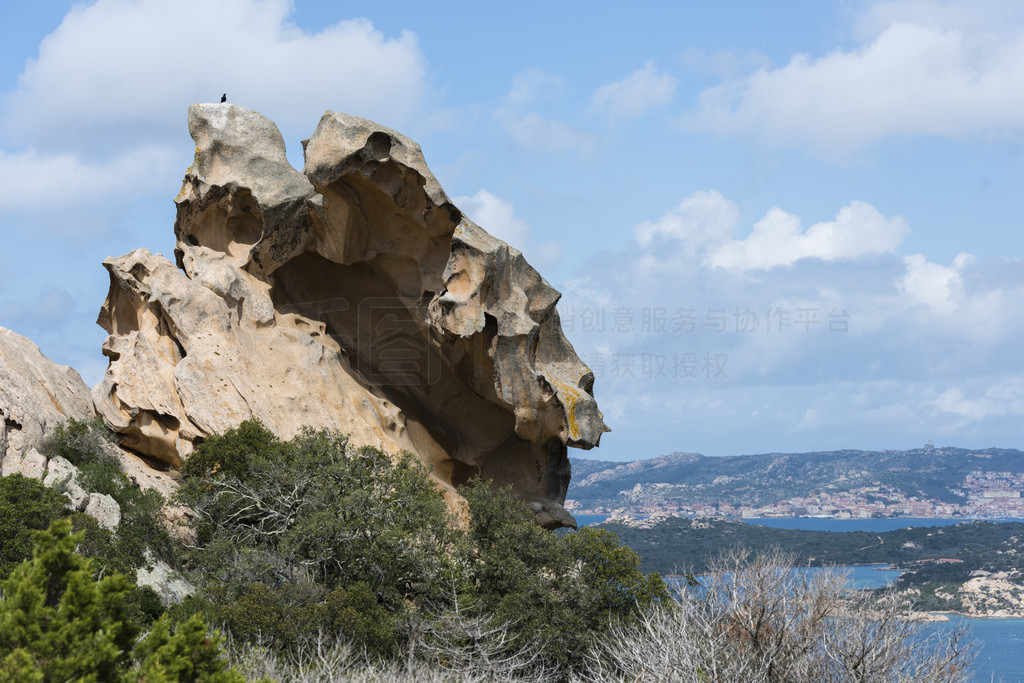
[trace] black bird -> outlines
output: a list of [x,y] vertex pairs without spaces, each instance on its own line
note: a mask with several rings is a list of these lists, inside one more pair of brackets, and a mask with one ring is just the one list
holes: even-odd
[[225,103],[227,100],[226,94],[227,93],[223,94],[220,101],[222,102],[220,103]]

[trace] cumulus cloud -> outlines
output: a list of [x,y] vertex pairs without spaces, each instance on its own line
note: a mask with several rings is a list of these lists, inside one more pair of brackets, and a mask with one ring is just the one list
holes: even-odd
[[[1015,438],[1024,409],[1024,379],[1020,379],[1020,343],[1024,322],[1014,312],[1024,309],[1024,263],[1012,260],[979,263],[966,253],[943,265],[899,250],[910,228],[901,216],[886,216],[870,204],[853,200],[831,219],[810,225],[782,209],[770,209],[751,225],[738,204],[713,189],[690,194],[665,213],[634,226],[632,240],[587,263],[575,279],[565,281],[559,306],[570,340],[595,374],[601,405],[615,406],[619,419],[615,429],[626,453],[631,436],[646,429],[645,419],[668,421],[686,433],[692,448],[715,443],[723,421],[733,417],[761,437],[822,448],[838,433],[865,433],[878,448],[952,435],[958,440],[981,439],[986,445]],[[721,401],[706,433],[701,417],[711,399]],[[719,358],[724,375],[714,372]],[[834,447],[866,446],[839,442]]]
[[498,117],[509,136],[522,147],[535,151],[554,153],[573,152],[584,158],[592,157],[596,149],[596,142],[593,135],[562,121],[543,117],[535,112],[517,114],[506,110],[498,111]]
[[530,236],[532,229],[527,223],[515,215],[513,205],[509,202],[481,188],[475,195],[455,197],[454,201],[466,215],[492,235],[518,248],[525,244]]
[[643,67],[624,79],[606,84],[597,89],[592,97],[592,106],[596,109],[604,112],[612,119],[634,118],[653,108],[666,105],[671,102],[678,81],[673,76],[659,71],[653,61],[648,61]]
[[162,185],[180,173],[177,156],[164,148],[146,147],[129,151],[108,161],[95,163],[84,161],[73,153],[42,154],[33,149],[10,153],[0,150],[0,210],[33,211],[44,207],[48,211],[60,207],[89,205],[106,201],[113,195],[124,197],[126,192],[138,193]]
[[791,265],[800,259],[813,258],[828,261],[854,259],[894,252],[909,229],[901,216],[887,218],[867,202],[854,201],[839,210],[835,220],[816,223],[803,232],[800,218],[777,208],[770,209],[763,218],[754,224],[752,233],[744,239],[729,241],[718,248],[707,258],[708,264],[733,270],[764,269]]
[[559,154],[568,152],[577,154],[582,158],[592,158],[596,148],[596,141],[593,135],[561,120],[546,117],[530,109],[543,93],[561,89],[562,81],[557,75],[538,69],[530,69],[516,75],[503,105],[496,110],[494,115],[511,139],[520,146],[533,151]]
[[688,256],[695,257],[699,251],[709,244],[721,243],[729,239],[740,216],[739,206],[725,198],[716,190],[709,191],[698,191],[682,200],[675,208],[668,211],[656,221],[646,221],[634,227],[635,240],[643,247],[647,247],[657,240],[671,240],[679,243]]
[[[905,220],[899,216],[888,218],[867,202],[854,201],[839,210],[834,221],[819,222],[804,230],[800,218],[774,206],[753,225],[751,234],[738,240],[732,237],[741,215],[740,207],[714,190],[697,192],[685,198],[674,208],[655,221],[646,221],[634,227],[636,242],[645,249],[652,248],[661,258],[674,258],[680,254],[705,265],[737,271],[762,270],[791,265],[802,259],[816,259],[824,261],[848,260],[875,256],[895,251],[908,231]],[[672,249],[661,248],[666,243],[672,243]]]
[[[819,57],[799,53],[779,69],[762,68],[746,76],[726,81],[702,92],[695,107],[683,117],[683,124],[694,129],[754,135],[770,144],[799,145],[830,155],[845,155],[890,136],[937,136],[956,139],[1024,134],[1024,23],[1019,12],[981,12],[981,18],[967,19],[967,3],[917,3],[912,13],[898,3],[889,3],[862,20],[861,33],[867,42],[851,50],[837,50]],[[1006,3],[982,3],[991,6]]]
[[561,243],[552,240],[538,245],[532,238],[532,228],[527,222],[516,216],[513,204],[481,188],[474,196],[456,196],[453,200],[469,218],[482,227],[490,234],[504,241],[524,253],[530,263],[543,270],[553,267],[561,259],[563,248]]
[[991,277],[994,263],[979,264],[972,254],[960,253],[948,267],[928,261],[922,254],[913,254],[903,258],[904,272],[894,283],[895,293],[892,309],[910,316],[916,330],[926,334],[958,337],[971,342],[974,348],[980,349],[1017,338],[1024,333],[1024,322],[1014,313],[1024,307],[1024,282],[1020,275],[1020,262],[1001,276]]
[[216,101],[225,90],[230,100],[262,112],[284,128],[297,123],[306,129],[325,109],[341,109],[397,126],[408,121],[420,106],[426,91],[426,66],[415,36],[407,31],[389,39],[364,19],[342,21],[314,33],[306,32],[287,20],[293,6],[286,0],[184,0],[170,4],[161,0],[101,0],[90,5],[75,5],[58,28],[40,42],[38,57],[29,61],[14,92],[7,94],[2,117],[3,130],[20,146],[57,149],[80,148],[96,138],[111,135],[122,144],[133,138],[180,134],[184,110],[190,103]]
[[906,272],[897,282],[897,289],[913,303],[923,305],[932,310],[941,313],[952,313],[964,297],[962,275],[966,268],[976,263],[975,257],[966,253],[961,253],[954,260],[951,266],[944,266],[930,262],[921,254],[915,254],[904,257],[903,261],[906,267]]

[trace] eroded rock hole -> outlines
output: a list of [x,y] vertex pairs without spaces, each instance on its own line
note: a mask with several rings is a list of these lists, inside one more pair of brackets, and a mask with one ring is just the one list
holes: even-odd
[[371,134],[367,140],[365,147],[366,153],[368,157],[379,160],[384,160],[389,156],[393,143],[391,136],[386,133],[378,131]]

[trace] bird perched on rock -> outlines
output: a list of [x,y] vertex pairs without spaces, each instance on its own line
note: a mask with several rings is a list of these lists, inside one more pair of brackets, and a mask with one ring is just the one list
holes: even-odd
[[226,93],[223,93],[220,102],[224,104],[227,100]]

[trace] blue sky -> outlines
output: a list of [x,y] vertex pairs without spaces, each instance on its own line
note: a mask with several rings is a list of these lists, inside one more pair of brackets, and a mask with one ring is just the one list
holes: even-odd
[[620,460],[688,450],[712,455],[847,448],[882,449],[935,445],[1024,447],[1024,240],[1021,230],[1024,135],[1024,7],[1015,2],[552,3],[351,3],[268,0],[101,1],[2,4],[0,16],[0,324],[32,338],[52,359],[75,366],[90,385],[103,375],[102,330],[93,322],[109,283],[100,261],[140,247],[171,254],[174,197],[193,151],[184,120],[189,103],[216,100],[222,93],[278,122],[295,165],[301,168],[301,145],[328,108],[374,119],[416,138],[447,193],[475,221],[520,249],[564,295],[560,308],[568,336],[597,375],[596,395],[613,430],[589,456]]

